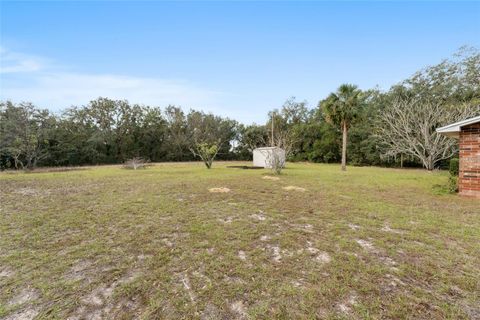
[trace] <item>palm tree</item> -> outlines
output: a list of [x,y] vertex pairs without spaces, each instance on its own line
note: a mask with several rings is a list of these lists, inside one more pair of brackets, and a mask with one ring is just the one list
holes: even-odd
[[351,125],[359,115],[361,107],[363,104],[361,90],[359,90],[357,86],[350,84],[342,84],[335,93],[331,93],[326,99],[320,102],[320,105],[325,116],[325,118],[328,122],[341,128],[343,137],[342,142],[342,161],[341,168],[344,172],[346,169],[346,156],[347,138],[348,130]]

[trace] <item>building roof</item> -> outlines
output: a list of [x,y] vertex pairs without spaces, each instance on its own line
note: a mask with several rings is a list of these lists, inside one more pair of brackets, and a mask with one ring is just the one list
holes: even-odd
[[480,116],[479,116],[468,119],[450,124],[446,126],[439,128],[436,129],[436,132],[444,135],[454,137],[458,137],[462,127],[477,123],[480,123]]

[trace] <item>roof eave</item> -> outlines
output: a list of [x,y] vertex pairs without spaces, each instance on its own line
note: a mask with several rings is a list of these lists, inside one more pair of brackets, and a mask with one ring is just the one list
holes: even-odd
[[460,137],[459,136],[460,129],[459,131],[445,131],[447,130],[442,131],[438,129],[437,128],[436,132],[443,135],[450,137],[456,138]]
[[475,117],[458,122],[447,125],[437,129],[437,132],[441,133],[446,132],[450,132],[452,131],[457,132],[461,131],[462,127],[474,124],[480,122],[480,116],[476,116],[478,117]]
[[458,122],[436,129],[436,132],[446,136],[457,138],[459,137],[459,134],[462,128],[463,127],[474,124],[480,122],[480,116],[479,116],[472,118],[468,119]]

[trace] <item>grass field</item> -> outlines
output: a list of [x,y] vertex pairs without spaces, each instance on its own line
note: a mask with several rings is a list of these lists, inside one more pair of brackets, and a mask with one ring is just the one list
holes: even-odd
[[[126,170],[116,166],[96,167],[78,171],[0,174],[1,191],[0,234],[0,318],[13,319],[192,319],[369,319],[480,319],[480,201],[437,192],[433,185],[446,184],[448,175],[443,172],[351,167],[343,174],[338,165],[290,164],[279,180],[265,179],[268,170],[246,170],[226,168],[227,163],[215,163],[212,171],[195,164],[157,164],[145,170]],[[229,188],[230,192],[210,193],[209,188]]]

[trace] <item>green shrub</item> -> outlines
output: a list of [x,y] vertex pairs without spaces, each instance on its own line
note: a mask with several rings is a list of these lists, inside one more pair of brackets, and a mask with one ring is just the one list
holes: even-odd
[[457,177],[459,174],[459,160],[458,158],[454,158],[450,160],[449,167],[449,171],[452,176]]
[[449,172],[450,174],[448,182],[448,190],[450,193],[454,193],[458,192],[458,185],[459,165],[459,160],[458,158],[454,158],[450,160],[449,165]]
[[449,176],[448,185],[448,190],[450,193],[454,193],[458,192],[458,177],[453,175],[451,175]]

